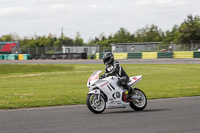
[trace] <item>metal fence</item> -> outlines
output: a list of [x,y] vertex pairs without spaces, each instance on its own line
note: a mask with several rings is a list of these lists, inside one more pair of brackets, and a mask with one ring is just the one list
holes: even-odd
[[[154,52],[152,51],[158,52],[162,50],[162,49],[166,49],[168,51],[196,51],[200,50],[200,43],[190,43],[186,44],[159,44],[146,46],[140,45],[122,45],[118,44],[114,50],[113,47],[114,46],[98,46],[100,45],[94,46],[72,46],[54,47],[28,47],[24,48],[18,47],[13,48],[11,53],[14,54],[51,54],[70,53],[87,53],[87,55],[93,55],[97,53],[102,53],[110,51],[118,53],[121,52],[147,52],[145,51],[151,52],[149,51]],[[4,47],[2,46],[0,46],[0,49]]]
[[87,53],[88,55],[93,54],[97,54],[95,53],[99,52],[99,47],[97,46],[65,46],[61,47],[34,47],[18,48],[12,50],[13,55],[14,53],[25,54],[52,54],[69,53]]
[[[177,44],[169,44],[153,43],[121,43],[117,44],[112,44],[111,47],[111,51],[114,53],[127,53],[144,52],[151,52],[168,51],[196,51],[200,50],[200,43],[193,43]],[[102,50],[101,52],[103,52]]]
[[163,50],[161,49],[165,49],[169,51],[196,51],[200,49],[200,43],[185,43],[181,44],[161,44],[157,45],[158,49],[158,51]]
[[62,47],[63,51],[63,53],[87,53],[89,55],[94,54],[99,52],[99,46],[98,45],[96,46],[64,46]]

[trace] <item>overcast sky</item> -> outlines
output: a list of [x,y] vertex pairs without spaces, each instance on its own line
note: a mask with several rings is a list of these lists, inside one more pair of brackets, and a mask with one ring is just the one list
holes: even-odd
[[79,32],[84,40],[86,43],[91,36],[91,38],[98,37],[102,33],[108,36],[117,32],[121,26],[126,29],[131,33],[134,33],[138,28],[142,28],[149,23],[149,25],[154,24],[156,25],[164,31],[167,30],[171,30],[175,23],[176,24],[180,25],[189,14],[196,15],[200,16],[200,0],[0,0],[0,36],[12,33],[16,33],[20,35],[20,37],[28,36],[32,36],[36,34],[39,36],[47,35],[50,33],[57,35],[58,38],[61,33],[61,26],[64,30],[64,35],[70,37],[74,39],[76,35],[76,32]]

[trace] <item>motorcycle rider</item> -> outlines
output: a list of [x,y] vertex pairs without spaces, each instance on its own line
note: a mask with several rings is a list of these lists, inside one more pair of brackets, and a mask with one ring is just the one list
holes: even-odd
[[123,88],[128,90],[128,95],[127,99],[131,99],[131,98],[134,93],[133,89],[129,86],[127,84],[129,81],[129,77],[122,67],[119,63],[118,61],[114,60],[114,55],[110,52],[108,52],[103,55],[103,61],[106,66],[105,71],[105,73],[99,78],[104,78],[110,76],[117,76],[119,79],[118,84],[122,86],[123,86]]

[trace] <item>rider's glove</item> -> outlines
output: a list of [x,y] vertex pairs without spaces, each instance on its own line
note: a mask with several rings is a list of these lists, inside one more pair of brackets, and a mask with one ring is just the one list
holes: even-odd
[[106,77],[104,75],[99,75],[101,76],[98,78],[102,79]]
[[109,73],[105,73],[102,75],[100,75],[100,79],[106,78],[107,77],[111,75]]
[[118,85],[121,86],[125,85],[125,77],[119,77],[118,80]]
[[107,77],[109,76],[109,73],[105,73],[104,76]]

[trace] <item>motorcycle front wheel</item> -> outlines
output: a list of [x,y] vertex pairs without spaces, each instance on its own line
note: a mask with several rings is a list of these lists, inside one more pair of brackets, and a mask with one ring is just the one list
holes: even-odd
[[101,113],[105,110],[106,106],[105,98],[101,95],[100,96],[99,101],[98,99],[98,95],[96,94],[90,94],[89,96],[88,94],[86,101],[88,109],[92,112],[97,114]]
[[146,107],[147,103],[147,99],[145,93],[144,95],[144,91],[143,93],[140,89],[135,89],[135,94],[133,95],[136,95],[140,97],[140,99],[133,99],[132,103],[131,101],[130,103],[130,107],[135,110],[138,111],[142,110]]

